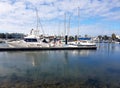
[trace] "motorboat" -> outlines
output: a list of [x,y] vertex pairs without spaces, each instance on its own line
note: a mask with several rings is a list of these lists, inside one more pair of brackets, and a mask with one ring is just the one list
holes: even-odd
[[45,38],[41,38],[37,35],[36,34],[36,30],[34,30],[32,29],[30,33],[30,34],[25,37],[23,38],[25,39],[14,41],[8,41],[7,43],[9,48],[10,47],[15,47],[13,48],[20,47],[29,47],[27,48],[32,47],[49,47],[49,44]]

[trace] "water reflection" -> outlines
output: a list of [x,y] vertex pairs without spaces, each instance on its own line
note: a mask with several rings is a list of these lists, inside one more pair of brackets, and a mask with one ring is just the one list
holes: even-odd
[[77,51],[73,51],[72,53],[75,55],[87,56],[97,51],[95,50],[81,50]]
[[[81,88],[115,88],[119,87],[120,79],[119,80],[120,74],[120,63],[119,65],[120,58],[119,60],[120,54],[119,56],[120,51],[120,47],[119,45],[107,44],[100,44],[97,50],[88,50],[60,51],[48,51],[20,52],[0,52],[0,83],[6,84],[10,86],[9,88],[11,88],[10,84],[14,85],[15,87],[16,88],[17,85],[25,85],[29,88],[36,88],[39,86],[44,86],[40,88],[47,88],[46,85],[49,85],[49,87],[53,88],[53,84],[54,84],[54,88],[58,88],[56,87],[55,86],[61,86],[67,88],[67,87],[76,88],[78,88],[73,86],[79,86],[77,87],[84,86]],[[36,84],[36,87],[28,87],[28,85],[35,86]],[[23,88],[21,86],[17,88]],[[0,84],[1,87],[3,85],[1,84]],[[111,86],[113,87],[108,87]]]

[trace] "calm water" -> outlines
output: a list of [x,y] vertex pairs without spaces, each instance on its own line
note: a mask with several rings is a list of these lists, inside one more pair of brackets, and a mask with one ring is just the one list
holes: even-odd
[[36,51],[30,52],[26,51],[22,52],[0,52],[0,88],[120,88],[120,44],[99,44],[97,50],[88,50],[60,51]]

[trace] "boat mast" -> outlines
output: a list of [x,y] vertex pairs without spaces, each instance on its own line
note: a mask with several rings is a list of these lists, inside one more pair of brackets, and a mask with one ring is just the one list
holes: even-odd
[[36,18],[37,16],[36,21],[37,23],[36,30],[38,30],[38,11],[36,7]]
[[36,10],[36,15],[37,19],[36,17],[37,24],[36,29],[37,35],[39,35],[39,29],[38,26],[39,28],[39,24],[40,22],[41,29],[43,33],[43,35],[45,35],[44,32],[42,24],[39,17],[37,8],[35,8]]
[[79,32],[80,28],[79,26],[80,20],[80,11],[79,13],[80,8],[78,6],[78,29],[77,34],[78,32],[77,37],[77,41],[79,37],[79,34],[80,30]]
[[69,16],[69,21],[68,26],[67,35],[69,36],[70,29],[70,25],[71,17],[72,15]]
[[64,19],[64,36],[68,35],[67,34],[66,29],[66,13],[63,15],[65,16]]
[[64,25],[65,31],[64,29],[65,41],[66,46],[68,41],[68,39],[67,41],[68,37],[66,27],[66,12],[65,14]]
[[34,35],[37,35],[38,37],[39,33],[38,26],[38,20],[39,22],[38,17],[38,12],[37,8],[35,8],[36,12],[36,30],[34,30]]

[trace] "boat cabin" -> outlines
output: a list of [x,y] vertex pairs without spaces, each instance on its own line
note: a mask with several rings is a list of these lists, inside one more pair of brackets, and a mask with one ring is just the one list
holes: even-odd
[[27,42],[38,42],[36,38],[25,38],[24,41]]

